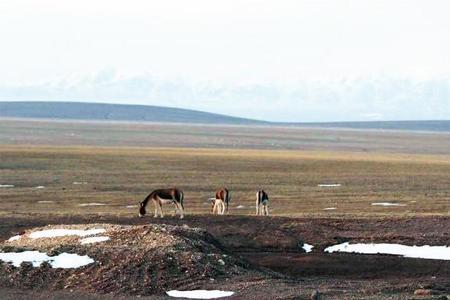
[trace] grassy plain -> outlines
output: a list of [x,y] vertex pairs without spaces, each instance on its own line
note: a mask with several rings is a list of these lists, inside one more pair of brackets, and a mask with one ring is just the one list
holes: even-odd
[[[138,204],[152,189],[175,186],[185,191],[185,204],[187,212],[191,214],[207,213],[209,209],[208,199],[218,187],[227,186],[232,192],[232,214],[253,214],[255,192],[262,187],[270,194],[272,213],[278,215],[301,216],[377,216],[448,215],[450,210],[450,189],[448,185],[450,170],[450,156],[442,155],[382,154],[384,153],[265,150],[187,148],[159,148],[137,147],[49,146],[1,145],[0,150],[0,184],[11,184],[14,188],[0,188],[0,213],[4,215],[16,215],[32,213],[45,214],[77,214],[90,213],[124,215],[136,214],[136,208],[126,206]],[[403,206],[372,206],[376,202],[398,203]],[[318,184],[341,184],[341,187],[319,187]],[[79,206],[84,203],[100,203],[105,205],[93,206]],[[336,210],[323,210],[332,207]]]

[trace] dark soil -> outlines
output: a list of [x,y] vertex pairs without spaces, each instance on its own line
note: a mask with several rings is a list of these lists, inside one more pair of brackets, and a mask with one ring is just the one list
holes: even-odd
[[[80,226],[69,226],[70,229],[104,228],[107,232],[100,235],[111,237],[108,241],[82,245],[79,237],[73,236],[33,239],[29,238],[27,232],[17,241],[6,242],[0,245],[0,250],[11,252],[30,250],[37,250],[48,253],[52,256],[65,252],[90,256],[95,262],[84,267],[72,269],[51,268],[50,264],[44,263],[39,267],[34,267],[29,263],[23,263],[19,268],[5,263],[0,263],[0,286],[26,288],[65,289],[97,293],[109,293],[131,295],[146,295],[161,294],[170,289],[189,289],[193,286],[200,286],[208,282],[241,275],[257,275],[264,278],[264,273],[253,272],[249,264],[225,251],[218,241],[205,231],[184,226],[159,225],[153,224],[134,226],[114,226],[106,224],[95,224],[80,228]],[[58,225],[32,230],[62,228]]]
[[[201,240],[207,240],[215,252],[228,255],[236,271],[216,270],[216,263],[202,278],[203,272],[194,271],[189,276],[179,273],[166,272],[163,281],[147,280],[137,274],[152,274],[151,270],[139,269],[143,261],[148,261],[153,270],[164,258],[164,253],[139,255],[135,259],[127,254],[109,253],[113,258],[102,276],[111,276],[98,285],[88,284],[79,289],[76,284],[56,293],[62,299],[71,299],[72,293],[95,292],[95,294],[78,294],[77,299],[109,299],[99,294],[112,293],[127,297],[138,295],[151,295],[154,299],[165,298],[163,292],[168,289],[197,288],[233,290],[237,293],[232,299],[308,299],[313,290],[319,289],[326,299],[438,299],[433,297],[450,294],[450,261],[415,259],[384,255],[329,254],[323,252],[324,247],[345,241],[360,242],[389,242],[410,245],[450,245],[450,217],[389,218],[376,219],[336,219],[272,217],[264,218],[245,216],[188,216],[183,220],[171,217],[162,219],[142,218],[144,219],[93,215],[57,217],[39,215],[36,219],[31,216],[18,218],[8,217],[0,218],[0,238],[4,239],[28,229],[49,224],[69,224],[104,223],[132,225],[158,224],[181,225],[205,228],[210,235],[203,232]],[[2,299],[14,294],[15,300],[25,293],[27,297],[38,298],[48,293],[41,290],[47,287],[43,283],[20,284],[36,271],[15,271],[19,283],[2,282],[0,293]],[[427,297],[413,296],[415,289],[432,289],[434,295]],[[179,257],[179,263],[190,265],[195,270],[204,263]],[[314,245],[313,251],[307,254],[301,249],[304,242]],[[120,278],[122,267],[132,278],[133,285],[126,285],[130,278]],[[199,254],[205,251],[194,248],[186,249],[186,255],[191,257],[193,251]],[[33,288],[27,292],[8,288],[12,286]],[[181,233],[192,229],[173,227]],[[118,286],[127,286],[122,291]],[[199,237],[189,236],[186,240]]]

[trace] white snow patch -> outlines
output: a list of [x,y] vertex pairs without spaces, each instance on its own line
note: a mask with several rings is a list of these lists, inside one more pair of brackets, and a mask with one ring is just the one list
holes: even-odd
[[137,205],[127,205],[126,208],[136,208],[139,206]]
[[0,188],[13,188],[14,186],[15,185],[3,184],[5,185],[0,185]]
[[76,268],[84,266],[89,264],[94,263],[94,260],[88,256],[87,255],[81,256],[77,254],[63,253],[62,253],[55,257],[50,257],[53,261],[50,262],[53,268]]
[[335,210],[338,208],[334,207],[329,207],[327,208],[322,209],[324,210]]
[[107,204],[104,203],[82,203],[78,205],[84,207],[89,206],[103,206]]
[[83,185],[88,183],[86,182],[80,182],[76,181],[71,184],[76,185]]
[[37,202],[43,204],[54,203],[54,201],[48,200],[41,200],[43,201],[39,201]]
[[44,186],[37,186],[34,188],[39,189],[43,189],[46,187]]
[[183,298],[196,299],[213,299],[232,296],[235,293],[231,291],[209,290],[198,290],[184,291],[173,290],[166,292],[166,294],[171,297]]
[[339,187],[342,185],[340,184],[318,184],[318,187]]
[[21,237],[21,235],[18,235],[14,236],[8,239],[7,241],[15,241],[20,239]]
[[303,249],[304,249],[306,253],[308,253],[312,251],[312,248],[315,246],[305,243],[303,245]]
[[406,204],[395,203],[387,202],[377,202],[375,203],[370,204],[373,206],[406,206]]
[[409,246],[398,244],[390,244],[386,243],[374,244],[365,244],[361,243],[355,244],[350,244],[348,242],[328,247],[324,251],[329,253],[338,252],[369,254],[386,254],[399,255],[404,257],[429,259],[450,260],[450,247],[446,246],[430,246],[426,245],[422,246]]
[[58,237],[76,235],[81,237],[103,233],[107,230],[100,228],[98,229],[83,230],[69,229],[51,229],[47,230],[37,231],[30,233],[29,237],[34,239],[39,238],[47,238]]
[[245,207],[246,206],[240,205],[239,205],[235,208],[240,209],[241,209]]
[[80,241],[81,244],[87,244],[101,242],[105,241],[110,240],[110,237],[104,236],[100,236],[96,237],[91,237],[85,238],[81,240]]
[[34,267],[38,267],[45,261],[49,262],[53,268],[76,268],[84,266],[90,264],[95,261],[88,256],[81,256],[77,254],[63,253],[56,256],[50,257],[46,253],[42,253],[38,251],[26,251],[22,252],[16,252],[0,253],[0,260],[11,263],[18,268],[22,262],[31,262]]

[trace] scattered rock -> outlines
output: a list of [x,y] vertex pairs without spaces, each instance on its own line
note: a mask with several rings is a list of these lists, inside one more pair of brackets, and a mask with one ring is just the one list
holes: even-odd
[[[262,273],[252,269],[246,261],[229,254],[215,238],[205,230],[183,226],[160,225],[154,224],[142,226],[126,226],[107,224],[93,224],[89,225],[54,225],[27,231],[19,240],[0,244],[0,252],[7,248],[13,253],[20,249],[29,250],[37,250],[50,254],[65,252],[89,256],[97,262],[77,269],[64,269],[52,268],[44,264],[39,267],[33,267],[31,263],[24,263],[19,267],[13,267],[9,264],[0,263],[0,283],[14,288],[39,288],[51,290],[72,289],[79,292],[106,293],[129,295],[150,295],[163,293],[170,288],[182,289],[194,285],[201,286],[210,282],[210,278],[228,278]],[[80,236],[69,236],[35,239],[29,237],[31,232],[46,229],[58,228],[87,230],[85,229],[101,227],[105,229],[107,236],[111,238],[107,243],[80,244]]]

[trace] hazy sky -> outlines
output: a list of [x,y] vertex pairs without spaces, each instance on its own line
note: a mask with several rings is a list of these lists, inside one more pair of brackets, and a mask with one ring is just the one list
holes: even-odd
[[225,0],[144,0],[115,1],[111,0],[0,0],[0,100],[66,100],[148,104],[176,106],[272,120],[306,121],[394,119],[450,119],[450,1],[416,0],[293,1]]

